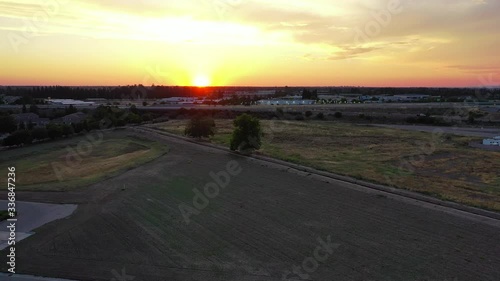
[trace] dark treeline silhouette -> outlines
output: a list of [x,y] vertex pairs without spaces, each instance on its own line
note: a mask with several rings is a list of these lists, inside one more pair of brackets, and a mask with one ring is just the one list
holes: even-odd
[[87,99],[92,98],[115,99],[153,99],[173,97],[187,97],[211,94],[213,91],[207,88],[168,86],[155,86],[147,87],[140,85],[132,86],[104,87],[74,87],[52,86],[18,87],[0,87],[0,94],[12,96],[18,96],[31,97],[37,99],[45,98],[62,99]]
[[0,87],[0,95],[17,96],[27,97],[21,102],[27,104],[31,103],[29,98],[41,99],[50,97],[57,99],[69,98],[76,99],[102,98],[103,99],[154,99],[174,97],[209,96],[217,97],[221,97],[225,94],[230,94],[238,92],[255,92],[261,90],[274,90],[276,96],[283,96],[289,94],[302,94],[309,98],[316,98],[316,95],[321,93],[338,94],[373,95],[397,95],[414,94],[447,97],[470,97],[481,100],[490,99],[500,99],[500,89],[486,88],[397,88],[375,87],[261,87],[211,87],[203,88],[183,86],[153,86],[134,85],[130,86],[106,87],[76,87],[54,86],[14,87],[8,86],[4,87]]
[[304,89],[302,92],[302,98],[305,99],[312,99],[314,100],[318,98],[318,91],[316,90],[312,90]]

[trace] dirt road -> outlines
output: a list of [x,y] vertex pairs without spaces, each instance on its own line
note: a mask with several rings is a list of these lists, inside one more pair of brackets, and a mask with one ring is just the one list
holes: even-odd
[[[55,221],[38,229],[36,234],[19,243],[17,258],[19,272],[26,274],[80,280],[281,280],[361,280],[379,281],[464,280],[470,281],[500,280],[500,225],[497,221],[349,184],[326,179],[307,174],[290,172],[286,168],[166,137],[154,136],[171,148],[168,154],[150,163],[94,185],[85,190],[66,193],[19,193],[19,198],[41,202],[76,203],[80,205],[70,220]],[[193,204],[194,188],[203,191],[207,183],[211,197]],[[229,183],[222,179],[218,195],[213,186],[218,183],[209,173],[229,173]],[[191,211],[188,225],[178,206]]]

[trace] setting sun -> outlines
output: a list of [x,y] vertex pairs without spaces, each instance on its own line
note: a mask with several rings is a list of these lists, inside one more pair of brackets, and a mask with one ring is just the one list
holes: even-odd
[[207,76],[201,75],[199,75],[195,77],[193,81],[193,85],[199,87],[205,87],[210,85],[210,80]]

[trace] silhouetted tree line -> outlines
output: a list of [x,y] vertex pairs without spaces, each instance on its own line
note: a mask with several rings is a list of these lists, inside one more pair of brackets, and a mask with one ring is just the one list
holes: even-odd
[[303,89],[302,94],[302,99],[314,100],[318,99],[318,91],[316,90]]
[[[446,98],[471,97],[475,99],[485,100],[488,99],[500,99],[500,89],[483,87],[475,88],[401,88],[379,87],[332,87],[328,92],[332,94],[348,94],[371,95],[377,96],[386,95],[403,95],[414,94],[419,95],[440,96]],[[459,99],[455,100],[459,102]]]
[[[91,115],[82,122],[70,124],[50,123],[44,127],[35,128],[34,126],[20,126],[18,130],[13,117],[8,115],[0,115],[0,133],[12,133],[4,139],[2,143],[5,146],[10,146],[31,144],[34,141],[42,141],[48,139],[56,139],[95,130],[109,129],[115,127],[120,127],[129,124],[138,124],[145,122],[153,121],[158,115],[151,113],[140,111],[134,106],[124,110],[116,107],[106,106],[99,106]],[[72,109],[67,107],[66,112],[72,112]]]
[[7,133],[11,133],[15,131],[17,127],[17,125],[14,118],[11,115],[0,113],[0,134]]
[[17,101],[16,104],[32,104],[36,102],[34,99],[44,99],[50,97],[54,99],[60,99],[69,98],[82,100],[92,98],[115,99],[155,99],[173,97],[189,97],[209,94],[209,89],[205,88],[169,86],[156,86],[146,87],[142,85],[135,85],[131,86],[105,87],[74,87],[52,86],[28,87],[8,87],[0,88],[0,94],[12,96],[21,96],[24,98]]
[[227,93],[233,93],[237,91],[249,91],[261,89],[262,88],[240,87],[209,87],[205,88],[184,86],[156,86],[133,85],[129,86],[107,87],[76,87],[54,86],[18,87],[0,87],[0,95],[17,96],[24,97],[16,102],[18,104],[33,104],[37,102],[35,99],[44,99],[49,97],[55,99],[63,99],[67,98],[84,100],[91,98],[114,99],[134,99],[138,100],[145,99],[157,99],[173,97],[181,97],[210,96],[216,98],[221,98]]

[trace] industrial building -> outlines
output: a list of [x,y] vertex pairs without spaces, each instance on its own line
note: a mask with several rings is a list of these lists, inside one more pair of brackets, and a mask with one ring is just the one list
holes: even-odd
[[494,146],[500,146],[500,136],[498,136],[491,139],[484,139],[483,141],[483,145]]
[[259,100],[257,103],[260,105],[312,105],[317,101],[313,100],[291,99],[270,99],[268,100]]
[[45,101],[49,104],[55,105],[59,105],[70,106],[70,105],[77,106],[86,106],[84,105],[90,106],[95,105],[95,102],[88,102],[79,100],[69,99],[50,99],[50,98]]

